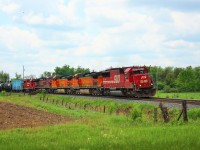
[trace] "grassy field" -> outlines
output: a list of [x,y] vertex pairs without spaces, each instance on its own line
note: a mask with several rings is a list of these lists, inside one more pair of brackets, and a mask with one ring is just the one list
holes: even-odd
[[194,100],[192,99],[200,100],[200,93],[198,92],[193,92],[179,93],[165,93],[161,91],[157,91],[155,97],[164,98],[176,98],[185,99],[189,99]]
[[[172,121],[167,124],[160,122],[155,123],[154,121],[145,117],[149,114],[143,114],[140,117],[133,119],[132,116],[127,117],[126,115],[118,115],[109,112],[105,113],[95,112],[91,110],[77,109],[69,109],[65,107],[40,101],[38,96],[20,96],[18,94],[10,96],[0,96],[0,101],[6,101],[54,113],[73,117],[74,121],[63,124],[55,125],[51,125],[34,128],[22,128],[6,130],[0,130],[0,149],[67,149],[138,149],[200,149],[200,121],[198,116],[196,120],[191,120],[187,123]],[[113,110],[116,106],[127,107],[123,105],[130,105],[119,102],[107,101],[96,101],[90,100],[91,105],[95,105],[99,106],[104,105],[109,106],[113,106]],[[58,97],[50,96],[51,98],[67,101],[71,103],[77,103],[80,105],[85,103],[89,103],[87,99],[74,98],[59,96]],[[150,110],[154,108],[153,106],[133,104],[129,104],[136,108],[142,108],[145,110]]]

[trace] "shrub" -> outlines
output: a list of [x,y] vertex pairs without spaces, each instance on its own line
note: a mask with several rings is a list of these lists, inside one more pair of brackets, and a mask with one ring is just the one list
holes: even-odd
[[3,96],[7,96],[7,92],[5,91],[1,91],[0,95]]
[[171,86],[165,85],[163,91],[166,93],[177,93],[178,91],[178,89],[174,88],[169,87]]
[[165,85],[163,89],[165,91],[163,92],[169,93],[170,91],[170,86],[166,85]]
[[166,85],[166,83],[164,82],[158,82],[158,90],[163,90]]
[[194,119],[195,120],[200,119],[200,109],[198,108],[194,108],[196,109],[192,109],[188,111],[188,115],[190,119]]
[[131,118],[133,121],[137,120],[141,120],[142,116],[142,111],[138,109],[134,108],[131,113]]
[[45,98],[47,93],[48,92],[44,89],[42,89],[41,92],[42,97]]

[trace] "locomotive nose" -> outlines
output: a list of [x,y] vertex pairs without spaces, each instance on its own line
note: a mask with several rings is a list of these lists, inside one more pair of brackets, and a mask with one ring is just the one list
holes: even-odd
[[138,75],[138,81],[139,87],[144,88],[151,86],[152,86],[151,83],[150,77],[147,75]]

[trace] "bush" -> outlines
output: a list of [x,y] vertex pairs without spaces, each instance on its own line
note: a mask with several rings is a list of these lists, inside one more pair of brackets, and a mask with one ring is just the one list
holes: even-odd
[[5,91],[1,91],[0,96],[7,96],[7,92]]
[[142,114],[141,110],[135,108],[135,109],[132,110],[131,114],[131,118],[133,121],[137,120],[141,120],[142,116]]
[[42,97],[45,98],[47,93],[48,92],[44,89],[42,89],[41,92]]
[[190,119],[194,119],[195,120],[200,119],[200,109],[198,108],[194,108],[196,109],[192,109],[188,111],[188,115]]
[[165,85],[163,89],[164,92],[169,93],[170,93],[170,88],[171,90],[170,86],[166,85]]
[[163,91],[166,93],[177,93],[178,91],[178,89],[174,88],[169,87],[171,86],[165,85]]
[[166,83],[164,82],[158,82],[158,90],[163,90],[166,85]]

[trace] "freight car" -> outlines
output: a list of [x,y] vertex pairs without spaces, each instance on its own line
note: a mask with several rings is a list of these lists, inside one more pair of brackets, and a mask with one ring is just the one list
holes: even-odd
[[3,89],[3,82],[0,81],[0,93]]
[[12,91],[12,85],[10,81],[3,83],[1,83],[1,90],[4,91],[8,92]]
[[23,85],[24,81],[22,80],[14,80],[11,82],[12,86],[12,91],[17,92],[23,91]]

